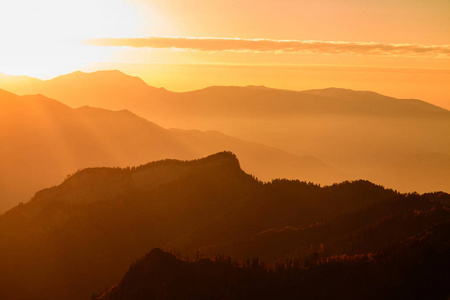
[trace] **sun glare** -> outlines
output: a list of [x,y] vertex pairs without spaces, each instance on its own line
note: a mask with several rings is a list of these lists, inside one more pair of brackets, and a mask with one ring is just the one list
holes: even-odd
[[73,71],[93,62],[104,61],[109,55],[112,50],[81,45],[81,41],[87,38],[106,37],[122,37],[133,36],[140,26],[140,20],[139,16],[133,7],[122,0],[88,0],[70,1],[48,0],[36,1],[30,0],[0,1],[0,28],[2,28],[2,46],[0,50],[0,60],[1,72],[14,75],[23,74],[42,78],[49,77]]

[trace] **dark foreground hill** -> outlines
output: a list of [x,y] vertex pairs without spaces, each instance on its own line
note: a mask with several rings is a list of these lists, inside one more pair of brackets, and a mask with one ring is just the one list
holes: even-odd
[[0,299],[87,299],[92,292],[99,291],[118,283],[130,264],[152,248],[172,249],[193,257],[214,252],[244,258],[259,256],[269,263],[291,259],[303,260],[318,252],[327,256],[376,252],[405,240],[449,220],[449,195],[444,193],[403,195],[365,181],[346,182],[326,187],[298,181],[277,180],[264,184],[242,171],[236,156],[228,152],[222,152],[203,159],[192,161],[164,160],[133,168],[94,168],[82,170],[69,178],[59,186],[40,191],[30,202],[20,205],[0,216]]
[[229,257],[217,256],[213,259],[203,258],[192,261],[178,258],[159,249],[155,249],[133,264],[118,285],[99,295],[94,294],[92,298],[101,300],[218,299],[281,299],[439,299],[446,300],[450,294],[450,222],[444,222],[404,241],[395,244],[381,252],[347,256],[326,256],[316,253],[305,261],[287,260],[272,266],[266,266],[256,258],[239,263],[232,261]]

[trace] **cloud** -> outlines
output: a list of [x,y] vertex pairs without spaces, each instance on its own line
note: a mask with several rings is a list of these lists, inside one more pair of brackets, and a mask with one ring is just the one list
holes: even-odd
[[224,51],[247,52],[271,52],[294,53],[310,53],[333,54],[362,55],[401,56],[450,57],[450,45],[430,45],[408,44],[387,44],[368,42],[319,41],[311,40],[284,40],[262,39],[220,38],[160,37],[148,37],[146,38],[105,38],[85,40],[86,44],[97,46],[120,47],[151,48],[172,48],[203,51]]

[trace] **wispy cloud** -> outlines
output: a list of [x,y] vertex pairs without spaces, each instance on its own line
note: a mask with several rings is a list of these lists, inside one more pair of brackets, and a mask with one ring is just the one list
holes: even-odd
[[311,53],[334,54],[396,56],[450,57],[450,45],[430,45],[408,44],[387,44],[368,42],[321,41],[309,40],[284,40],[260,39],[219,38],[161,37],[148,37],[146,38],[105,38],[85,40],[88,45],[115,47],[156,48],[172,48],[203,51],[225,51],[248,52],[272,52],[295,53]]

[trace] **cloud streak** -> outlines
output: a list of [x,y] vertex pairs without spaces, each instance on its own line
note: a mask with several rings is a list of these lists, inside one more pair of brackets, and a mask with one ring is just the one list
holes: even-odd
[[225,51],[244,52],[303,53],[339,54],[356,55],[399,56],[440,57],[446,58],[450,57],[450,45],[430,45],[408,44],[390,44],[359,42],[301,40],[248,39],[232,38],[212,38],[208,37],[204,38],[176,37],[148,37],[146,38],[108,38],[92,39],[84,41],[89,45],[112,47],[156,48],[171,48],[201,51]]

